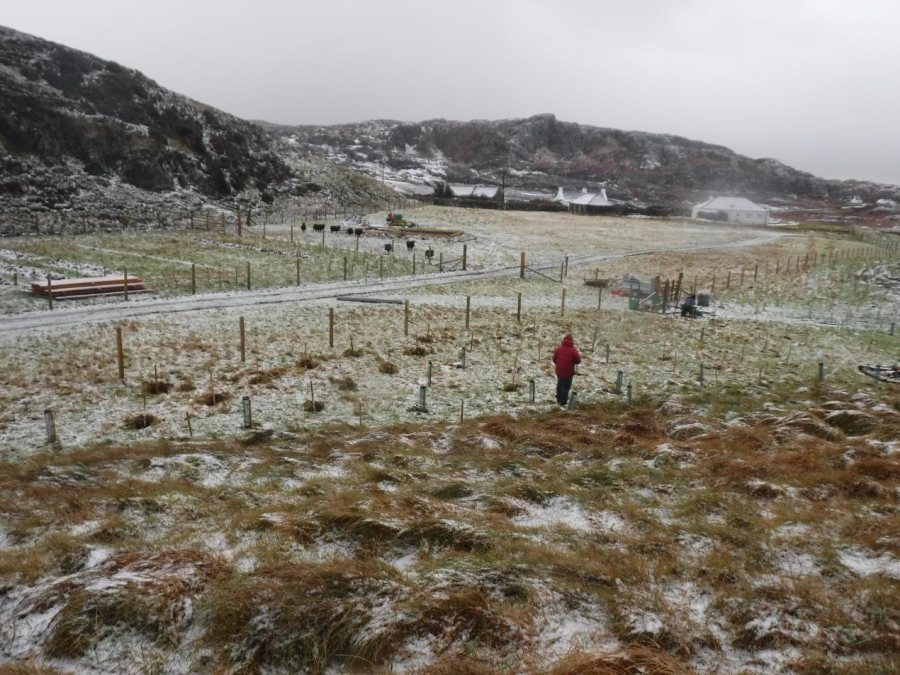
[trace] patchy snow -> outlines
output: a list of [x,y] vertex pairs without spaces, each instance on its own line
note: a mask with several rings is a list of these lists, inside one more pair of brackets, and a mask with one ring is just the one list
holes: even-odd
[[842,564],[856,574],[863,577],[875,574],[882,574],[900,580],[900,560],[888,553],[879,554],[859,547],[852,547],[838,551],[838,559]]
[[558,496],[552,498],[545,504],[535,504],[523,501],[524,514],[511,518],[514,524],[521,527],[536,528],[545,528],[561,526],[580,531],[592,531],[595,526],[594,519],[579,506],[566,497]]

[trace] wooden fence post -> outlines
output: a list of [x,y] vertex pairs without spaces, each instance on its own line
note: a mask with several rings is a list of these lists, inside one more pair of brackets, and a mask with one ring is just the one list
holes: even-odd
[[196,294],[196,264],[192,262],[191,265],[191,280],[192,294]]
[[520,271],[519,278],[524,280],[525,276],[525,253],[524,251],[520,253]]
[[52,283],[52,279],[50,273],[47,276],[47,285],[48,303],[48,307],[51,311],[53,308]]
[[242,315],[239,319],[239,341],[241,363],[245,362],[245,321]]
[[517,311],[516,318],[517,322],[521,322],[521,314],[522,298],[522,294],[520,291],[517,296]]
[[465,324],[465,329],[468,330],[470,326],[470,316],[471,296],[466,296]]
[[467,244],[463,244],[462,263],[462,270],[466,272],[467,266]]
[[566,290],[567,289],[563,288],[561,294],[561,299],[560,316],[564,316],[565,312],[565,308]]
[[127,301],[128,299],[128,278],[127,269],[123,269],[124,287],[124,300]]
[[334,308],[329,308],[329,348],[334,348]]
[[251,268],[249,260],[246,264],[246,284],[247,290],[251,290]]
[[124,354],[122,330],[121,326],[117,326],[115,330],[116,332],[117,357],[118,377],[119,381],[124,381]]
[[404,336],[409,336],[409,301],[405,299],[404,304]]

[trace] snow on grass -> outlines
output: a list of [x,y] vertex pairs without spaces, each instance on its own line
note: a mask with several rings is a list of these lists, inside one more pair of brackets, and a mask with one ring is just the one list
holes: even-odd
[[857,575],[863,577],[878,574],[882,574],[895,579],[900,579],[900,560],[889,553],[877,553],[856,547],[840,549],[837,553],[839,562]]

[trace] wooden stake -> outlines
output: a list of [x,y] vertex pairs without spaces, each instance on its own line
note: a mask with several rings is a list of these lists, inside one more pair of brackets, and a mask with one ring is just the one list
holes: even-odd
[[191,267],[191,282],[192,294],[196,294],[196,264],[192,262]]
[[247,290],[251,290],[251,270],[250,263],[249,260],[246,264],[246,284]]
[[561,301],[560,316],[564,316],[565,310],[566,289],[564,288],[563,287],[561,294]]
[[462,263],[462,270],[466,272],[467,266],[467,244],[463,244]]
[[124,354],[122,330],[121,326],[117,326],[115,330],[116,332],[117,355],[118,377],[119,381],[124,381]]
[[190,412],[189,411],[185,413],[185,415],[186,421],[189,433],[189,437],[193,437],[191,418]]
[[470,326],[470,305],[471,297],[466,295],[465,325],[465,329],[468,330]]
[[241,362],[245,362],[245,321],[242,315],[239,319],[239,340],[240,354]]
[[517,309],[516,318],[517,322],[521,322],[522,295],[520,291],[517,295]]
[[464,420],[464,399],[461,399],[460,406],[460,415],[459,420],[461,424]]
[[405,299],[404,304],[404,336],[409,336],[409,301]]
[[48,307],[51,311],[53,308],[52,282],[51,276],[48,273],[47,280],[48,302]]
[[329,348],[334,348],[334,308],[329,308]]
[[520,272],[519,279],[525,279],[525,253],[524,251],[520,253]]
[[296,285],[299,286],[300,284],[300,261],[298,257],[295,262],[296,266]]
[[128,299],[128,278],[127,269],[123,269],[124,285],[124,298],[126,302]]

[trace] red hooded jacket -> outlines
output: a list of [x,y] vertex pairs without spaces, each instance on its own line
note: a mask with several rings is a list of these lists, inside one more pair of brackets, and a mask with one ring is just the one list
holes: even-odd
[[581,363],[581,357],[579,352],[574,346],[574,342],[571,335],[566,335],[561,343],[554,351],[552,360],[555,365],[555,370],[557,377],[573,377],[575,374],[575,364]]

